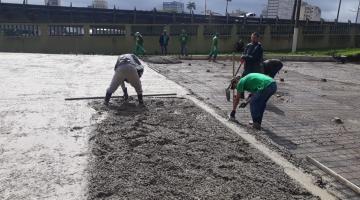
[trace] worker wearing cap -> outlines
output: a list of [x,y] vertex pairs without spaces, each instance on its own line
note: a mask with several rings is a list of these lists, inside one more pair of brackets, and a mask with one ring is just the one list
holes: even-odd
[[146,64],[133,54],[123,54],[118,57],[114,70],[115,71],[110,85],[106,92],[105,105],[108,105],[110,99],[112,95],[118,88],[121,85],[124,95],[124,99],[127,100],[128,98],[128,94],[127,89],[124,82],[128,82],[134,88],[137,93],[139,104],[143,104],[142,87],[140,79],[144,71],[144,68]]
[[212,39],[211,49],[208,57],[209,62],[210,62],[212,58],[213,62],[216,62],[216,59],[219,51],[218,48],[218,35],[219,37],[218,33],[215,33],[214,37]]
[[231,89],[236,89],[238,93],[234,97],[233,105],[233,109],[230,115],[231,120],[235,118],[236,109],[240,101],[241,95],[239,94],[245,91],[251,92],[251,96],[247,103],[243,103],[240,107],[245,107],[249,101],[250,103],[250,110],[253,122],[253,128],[260,130],[264,112],[266,107],[266,103],[275,92],[276,92],[277,88],[276,82],[270,77],[266,75],[259,73],[251,73],[243,77],[237,77],[232,80],[231,85]]
[[138,56],[143,56],[145,54],[144,43],[142,35],[138,32],[137,32],[134,34],[135,38],[135,42],[136,46],[135,47],[134,54]]

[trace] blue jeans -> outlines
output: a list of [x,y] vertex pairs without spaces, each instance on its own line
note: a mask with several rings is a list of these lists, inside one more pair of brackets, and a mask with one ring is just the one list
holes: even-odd
[[187,50],[187,45],[185,44],[181,44],[181,50],[180,54],[183,56],[187,56],[188,55]]
[[250,105],[250,109],[253,122],[261,124],[262,122],[263,115],[265,110],[267,101],[268,101],[273,94],[277,91],[277,87],[276,82],[274,82],[272,83],[261,91],[260,91],[256,93],[252,94]]

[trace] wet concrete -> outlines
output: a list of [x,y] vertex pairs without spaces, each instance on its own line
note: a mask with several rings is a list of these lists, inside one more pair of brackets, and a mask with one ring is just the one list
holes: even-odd
[[[285,64],[284,69],[277,77],[278,91],[270,100],[264,116],[263,131],[259,132],[248,130],[261,141],[277,149],[287,158],[297,165],[320,175],[320,183],[324,182],[327,188],[335,193],[340,199],[359,199],[359,196],[349,189],[338,183],[304,161],[306,155],[312,156],[338,173],[344,176],[355,184],[360,185],[359,160],[359,133],[360,127],[359,112],[353,112],[359,109],[360,92],[359,81],[359,64],[313,63],[290,62]],[[171,65],[151,65],[154,69],[192,91],[198,98],[217,109],[219,114],[226,116],[232,108],[231,102],[226,102],[224,90],[227,86],[232,76],[232,63],[223,61],[216,63],[211,63],[204,61],[185,61],[181,64]],[[242,127],[249,127],[248,122],[251,118],[248,108],[244,109],[238,109],[237,117]],[[333,122],[334,117],[339,117],[345,123],[341,124]]]
[[96,127],[90,139],[90,148],[92,152],[89,163],[89,199],[120,199],[125,197],[129,199],[318,199],[301,187],[285,174],[283,170],[214,118],[196,106],[190,100],[176,99],[153,99],[145,101],[146,107],[140,107],[133,101],[128,102],[116,101],[109,107],[105,107],[98,101],[92,102],[91,106],[96,110],[98,116],[107,115]]
[[[12,53],[0,53],[0,137],[0,199],[85,199],[87,195],[87,161],[89,153],[88,148],[88,135],[92,129],[92,125],[97,123],[98,118],[93,118],[94,111],[87,105],[87,101],[79,101],[65,102],[63,98],[85,96],[103,96],[111,80],[114,66],[116,62],[116,56],[77,55],[16,54]],[[170,93],[174,92],[183,93],[182,89],[158,74],[147,68],[142,79],[143,83],[143,88],[146,93]],[[135,94],[134,90],[130,86],[129,90],[130,94]],[[115,95],[123,95],[118,91]]]

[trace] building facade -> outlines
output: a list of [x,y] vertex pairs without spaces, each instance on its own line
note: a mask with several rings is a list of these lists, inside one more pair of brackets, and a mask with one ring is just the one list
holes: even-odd
[[293,11],[293,8],[295,0],[268,0],[268,3],[265,9],[264,11],[263,9],[262,15],[267,18],[274,18],[278,17],[280,19],[291,19]]
[[60,0],[45,0],[45,5],[52,6],[61,6],[61,4]]
[[108,8],[108,4],[107,0],[93,0],[92,7],[95,8],[106,9]]
[[300,13],[300,20],[320,21],[321,17],[321,9],[319,7],[311,5],[305,2],[302,2]]
[[163,11],[170,12],[183,13],[184,11],[184,3],[175,1],[171,1],[173,2],[163,2]]

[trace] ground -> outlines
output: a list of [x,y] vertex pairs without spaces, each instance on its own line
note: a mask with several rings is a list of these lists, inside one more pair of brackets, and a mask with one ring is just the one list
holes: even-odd
[[[116,56],[80,55],[56,55],[0,53],[0,77],[2,81],[0,88],[0,186],[0,199],[84,199],[108,196],[114,189],[99,185],[93,185],[99,175],[106,177],[101,171],[109,168],[99,169],[99,174],[93,173],[94,166],[107,163],[99,163],[100,159],[117,160],[112,158],[108,152],[96,151],[97,144],[93,142],[101,139],[98,131],[116,128],[111,120],[125,120],[129,127],[134,129],[129,134],[138,134],[135,121],[131,118],[115,118],[124,113],[132,115],[132,111],[121,111],[121,104],[116,107],[117,101],[112,101],[115,108],[106,109],[100,105],[101,101],[90,102],[86,101],[63,101],[66,97],[103,96],[112,77]],[[359,131],[358,112],[353,112],[359,109],[358,65],[349,64],[345,65],[302,63],[288,63],[285,68],[289,72],[281,74],[285,79],[285,83],[279,83],[280,96],[272,99],[265,116],[264,128],[265,132],[251,132],[268,144],[287,150],[285,156],[302,159],[306,155],[311,155],[356,183],[358,179]],[[213,170],[201,171],[215,183],[220,181],[243,178],[243,174],[233,174],[237,167],[250,164],[242,161],[243,157],[260,163],[260,167],[267,163],[271,166],[270,171],[259,172],[262,181],[271,176],[271,172],[279,175],[279,179],[269,180],[270,186],[276,190],[276,185],[295,185],[281,170],[260,154],[215,121],[185,100],[173,100],[183,107],[167,108],[172,100],[162,100],[164,104],[146,99],[149,106],[148,114],[155,116],[162,113],[161,109],[175,113],[176,109],[198,114],[193,116],[188,114],[186,118],[192,119],[190,124],[201,127],[213,135],[205,137],[202,130],[193,136],[199,137],[198,145],[186,146],[191,150],[200,151],[207,148],[207,137],[214,137],[211,142],[227,144],[217,148],[228,148],[229,152],[215,152],[210,148],[208,152],[213,152],[216,159],[203,167]],[[208,104],[218,108],[218,112],[224,116],[229,112],[229,102],[225,102],[224,91],[232,72],[230,62],[213,64],[203,61],[194,61],[190,67],[186,60],[184,64],[161,65],[150,66],[187,88],[196,96]],[[177,93],[182,96],[187,93],[183,88],[147,67],[142,80],[145,93]],[[148,139],[159,146],[166,147],[177,144],[180,149],[186,145],[177,140],[180,134],[179,127],[171,127],[163,126],[167,130],[173,128],[174,137],[164,141],[162,137],[147,136],[129,140],[139,140],[140,142],[129,143],[127,147],[134,145],[134,151],[142,147],[141,139]],[[237,150],[230,141],[238,142],[246,153],[234,155],[235,168],[221,168],[221,158]],[[296,185],[296,189],[281,189],[278,195],[284,195],[290,198],[313,198]],[[181,172],[180,163],[173,162],[160,161],[161,169],[174,169],[176,173]],[[237,117],[243,127],[250,118],[247,110],[239,110]],[[339,188],[343,199],[357,199],[354,195],[345,188]],[[334,116],[340,117],[345,122],[341,125],[331,122]],[[149,125],[141,128],[146,132],[157,126]],[[122,158],[135,164],[140,161],[128,157]],[[227,139],[219,141],[217,136],[223,132]],[[153,162],[156,157],[136,157]],[[195,116],[203,116],[206,122],[196,121]],[[139,117],[134,119],[146,122],[151,119]],[[184,165],[182,169],[193,169],[190,164]],[[184,189],[180,195],[193,194]],[[131,176],[135,183],[143,181]],[[210,130],[207,121],[216,127]],[[160,174],[160,181],[168,179]],[[220,171],[230,172],[215,176]],[[130,87],[130,94],[134,94],[134,90]],[[173,185],[181,179],[174,179]],[[159,108],[159,113],[151,112]],[[152,133],[160,133],[161,129],[157,130]],[[186,127],[186,122],[179,125]],[[201,179],[205,184],[208,179]],[[116,95],[122,95],[120,90]],[[100,154],[106,155],[103,159]],[[163,192],[169,191],[164,188]]]
[[300,187],[285,174],[283,170],[215,119],[188,100],[182,99],[152,99],[146,101],[146,107],[138,107],[134,101],[129,102],[117,101],[107,108],[100,102],[90,103],[99,114],[107,116],[97,126],[91,138],[90,176],[89,187],[90,199],[120,199],[125,197],[131,199],[277,199],[317,199],[308,192]]
[[[270,99],[264,116],[263,131],[259,133],[254,132],[258,139],[282,151],[284,156],[290,159],[296,164],[310,167],[315,173],[323,173],[304,161],[306,156],[311,156],[332,169],[355,184],[360,185],[360,153],[359,132],[360,128],[359,113],[360,89],[359,84],[360,68],[359,64],[342,64],[321,62],[317,63],[301,62],[286,62],[281,72],[276,77],[278,88],[277,93]],[[232,61],[213,63],[201,61],[183,61],[185,63],[170,65],[151,64],[152,68],[190,90],[199,98],[216,108],[224,116],[228,115],[232,108],[231,102],[227,102],[225,96],[225,90],[232,76]],[[340,185],[324,176],[319,182],[334,192],[341,199],[360,199],[360,196],[341,184]],[[249,127],[247,121],[251,120],[249,108],[237,110],[237,117],[242,127]],[[343,123],[336,123],[334,118],[340,118]],[[235,72],[238,64],[237,62]]]

